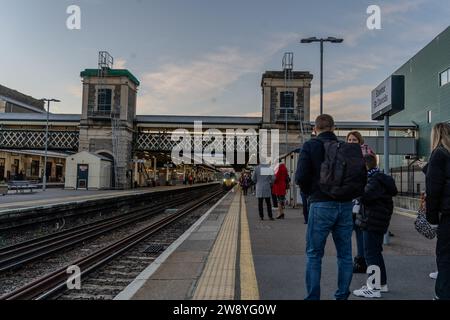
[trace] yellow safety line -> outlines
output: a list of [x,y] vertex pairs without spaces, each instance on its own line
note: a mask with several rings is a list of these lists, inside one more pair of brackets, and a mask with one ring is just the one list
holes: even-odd
[[237,248],[239,225],[239,212],[240,207],[239,198],[240,194],[236,193],[211,252],[209,256],[204,270],[199,281],[193,297],[194,300],[233,300],[235,296],[236,261],[237,255]]
[[240,255],[240,280],[241,300],[258,300],[260,299],[254,263],[250,238],[249,226],[248,221],[245,201],[242,197],[241,210],[241,232]]

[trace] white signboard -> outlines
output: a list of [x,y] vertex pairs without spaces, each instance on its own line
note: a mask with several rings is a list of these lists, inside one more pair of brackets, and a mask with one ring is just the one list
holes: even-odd
[[386,80],[375,89],[372,93],[372,115],[374,115],[387,108],[392,105],[392,83],[391,78],[389,78]]
[[402,75],[393,75],[379,85],[376,89],[372,91],[372,100],[371,104],[372,112],[372,120],[382,120],[386,116],[391,116],[405,109],[405,77]]

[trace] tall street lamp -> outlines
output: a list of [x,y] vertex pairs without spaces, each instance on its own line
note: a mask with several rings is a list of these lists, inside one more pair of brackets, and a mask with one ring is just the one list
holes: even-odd
[[309,38],[303,39],[302,38],[301,43],[305,43],[320,42],[320,55],[321,53],[320,70],[321,75],[320,78],[320,115],[324,114],[323,113],[323,62],[324,42],[338,43],[342,43],[344,40],[340,38],[331,37],[325,38],[321,38],[319,39],[315,37],[311,37]]
[[50,102],[61,102],[60,100],[54,99],[45,99],[45,98],[40,101],[42,101],[47,102],[48,106],[47,110],[46,125],[45,144],[45,155],[44,166],[43,185],[43,191],[46,191],[47,179],[47,168],[48,150],[48,146],[49,126],[49,122],[50,106]]

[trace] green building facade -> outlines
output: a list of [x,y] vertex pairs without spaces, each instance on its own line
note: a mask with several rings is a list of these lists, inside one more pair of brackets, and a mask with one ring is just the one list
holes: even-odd
[[394,75],[405,75],[405,110],[391,117],[391,122],[402,123],[412,123],[417,124],[419,130],[418,145],[418,156],[421,158],[428,158],[430,154],[430,141],[431,129],[433,125],[439,122],[450,122],[450,26],[395,72]]

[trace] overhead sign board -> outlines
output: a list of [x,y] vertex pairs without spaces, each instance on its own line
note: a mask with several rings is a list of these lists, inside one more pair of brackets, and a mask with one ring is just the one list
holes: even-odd
[[404,76],[400,75],[395,75],[390,77],[382,83],[374,90],[372,92],[372,120],[382,120],[386,115],[391,116],[399,112],[404,110],[405,98],[405,93]]

